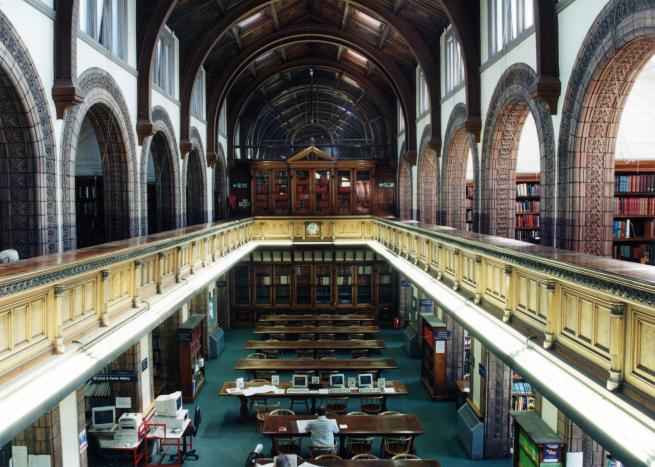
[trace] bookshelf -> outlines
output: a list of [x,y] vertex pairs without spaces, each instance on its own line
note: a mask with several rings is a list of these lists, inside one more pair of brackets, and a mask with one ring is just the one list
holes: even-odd
[[183,400],[187,402],[193,402],[198,394],[204,383],[205,379],[200,367],[199,360],[206,356],[204,351],[203,344],[204,327],[205,315],[196,314],[189,317],[185,322],[181,324],[177,332],[176,339],[178,343],[179,367],[180,385],[183,395]]
[[515,239],[538,244],[540,240],[540,174],[517,174],[516,179],[516,205],[515,214],[516,218],[515,227]]
[[509,411],[513,420],[512,427],[513,450],[512,467],[536,467],[552,465],[554,467],[566,465],[566,459],[567,445],[557,434],[550,429],[537,413],[521,411]]
[[104,217],[103,177],[87,176],[75,176],[76,202],[77,247],[80,248],[100,244],[105,242],[104,229],[105,231]]
[[295,200],[296,200],[294,208],[295,214],[309,214],[310,210],[310,170],[295,170]]
[[511,405],[511,409],[517,411],[534,410],[535,404],[535,393],[530,383],[524,381],[521,376],[512,371]]
[[473,227],[473,207],[474,189],[472,181],[467,180],[466,185],[465,215],[465,231],[472,231]]
[[433,400],[442,400],[449,397],[446,376],[446,351],[447,341],[435,339],[435,332],[445,332],[447,329],[446,324],[440,321],[432,314],[424,313],[420,315],[422,324],[421,335],[422,339],[421,374],[423,384]]
[[273,172],[273,213],[279,215],[289,214],[290,209],[289,190],[289,171],[285,169],[275,169]]
[[256,170],[254,177],[254,182],[253,186],[254,190],[254,206],[255,212],[262,213],[270,213],[269,204],[270,187],[269,180],[269,172],[266,170]]
[[314,209],[314,214],[323,215],[330,214],[331,210],[330,195],[330,180],[331,170],[315,170],[314,185],[315,200]]
[[337,214],[349,214],[351,210],[351,185],[352,179],[350,170],[339,170],[337,173],[336,209],[335,210]]
[[355,200],[354,211],[358,214],[367,214],[371,212],[371,178],[369,170],[356,170]]
[[651,264],[655,253],[655,199],[655,161],[616,161],[615,170],[614,205],[613,234],[613,256],[618,259]]

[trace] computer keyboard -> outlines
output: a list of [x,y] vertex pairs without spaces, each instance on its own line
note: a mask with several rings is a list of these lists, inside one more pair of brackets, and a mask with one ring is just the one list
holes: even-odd
[[291,387],[293,388],[289,388],[285,391],[289,394],[305,394],[309,392],[309,388],[295,388]]
[[360,393],[378,393],[380,392],[378,388],[368,387],[360,387],[359,390]]
[[349,389],[344,387],[337,387],[333,388],[329,388],[328,391],[329,393],[334,394],[336,393],[337,394],[349,393]]

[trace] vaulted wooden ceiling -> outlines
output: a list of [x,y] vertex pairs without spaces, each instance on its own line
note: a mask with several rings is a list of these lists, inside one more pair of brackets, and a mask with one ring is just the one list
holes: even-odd
[[[266,1],[234,0],[179,0],[166,22],[179,38],[183,67],[194,64],[195,55],[205,52],[201,62],[207,74],[208,124],[214,125],[213,115],[218,112],[217,105],[227,100],[231,114],[227,124],[231,144],[252,146],[273,141],[290,143],[297,129],[313,120],[329,123],[332,141],[356,140],[380,149],[369,152],[367,157],[391,157],[396,128],[396,101],[398,97],[405,116],[413,115],[414,74],[417,63],[416,44],[408,42],[407,33],[393,24],[395,18],[402,19],[401,24],[411,25],[412,33],[424,43],[423,52],[438,64],[438,37],[449,22],[440,1],[433,0],[288,0]],[[313,98],[317,107],[314,114],[307,114]],[[238,141],[231,139],[238,127],[240,136]],[[363,153],[343,151],[342,157]],[[339,116],[345,110],[347,117]]]

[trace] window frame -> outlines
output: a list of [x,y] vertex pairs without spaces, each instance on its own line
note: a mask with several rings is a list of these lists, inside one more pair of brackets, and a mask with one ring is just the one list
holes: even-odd
[[430,105],[429,90],[427,85],[427,81],[423,72],[419,67],[417,90],[418,88],[418,118],[421,118],[430,112]]
[[[128,60],[128,43],[129,15],[128,0],[81,0],[78,27],[79,31],[98,44],[111,55],[125,62]],[[98,6],[102,7],[102,16],[98,16]]]
[[[172,32],[166,26],[158,38],[156,44],[155,56],[153,62],[152,83],[163,93],[173,97],[175,96],[175,68],[176,64],[175,49],[175,39]],[[166,62],[164,71],[161,70],[162,53],[163,49],[167,51],[163,58]],[[161,79],[165,79],[165,82],[160,82]]]
[[[534,28],[534,11],[532,5],[532,0],[487,0],[487,7],[488,29],[488,49],[489,59],[510,49],[514,43],[521,41],[524,37],[530,34]],[[501,18],[498,21],[499,13]],[[516,14],[513,13],[516,8]]]
[[192,92],[191,107],[191,114],[199,120],[205,120],[205,73],[204,68],[201,67],[194,81],[194,84]]
[[444,41],[445,57],[444,94],[447,95],[458,89],[465,81],[463,57],[461,51],[461,45],[454,32],[452,27],[449,27],[445,34]]

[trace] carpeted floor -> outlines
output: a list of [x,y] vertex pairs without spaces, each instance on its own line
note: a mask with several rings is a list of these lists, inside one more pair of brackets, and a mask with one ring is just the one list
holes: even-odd
[[[270,440],[259,434],[254,417],[245,424],[239,423],[239,403],[237,398],[218,396],[219,390],[225,380],[233,380],[240,376],[245,376],[244,372],[234,370],[235,362],[249,353],[243,349],[244,342],[254,338],[250,330],[236,330],[226,332],[226,347],[219,359],[207,362],[206,371],[207,380],[196,402],[201,405],[202,421],[194,446],[201,457],[198,461],[188,460],[185,465],[203,467],[242,467],[248,454],[258,443],[262,443],[267,454],[270,448]],[[402,335],[399,331],[384,330],[380,338],[386,340],[387,348],[379,355],[396,359],[399,369],[385,371],[384,376],[389,380],[402,379],[410,392],[406,397],[389,398],[388,409],[419,415],[426,433],[416,439],[416,454],[426,459],[438,459],[443,467],[482,465],[486,467],[511,466],[510,459],[481,461],[468,460],[456,437],[456,416],[454,402],[432,402],[420,381],[420,360],[407,357],[402,348]],[[350,410],[358,410],[358,403],[353,399]],[[282,401],[282,407],[287,407],[288,401]],[[191,414],[194,407],[188,406]],[[283,374],[282,379],[291,377]],[[305,452],[307,444],[303,443]]]

